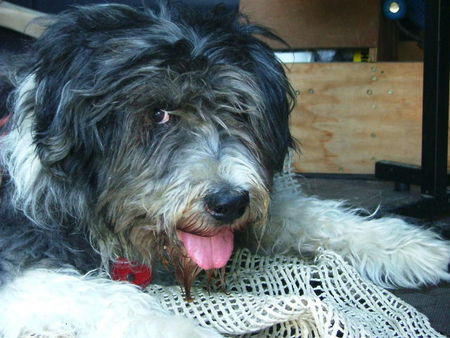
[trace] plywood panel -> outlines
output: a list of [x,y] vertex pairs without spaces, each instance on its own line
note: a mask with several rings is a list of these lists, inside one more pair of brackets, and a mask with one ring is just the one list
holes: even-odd
[[0,1],[0,26],[28,35],[32,37],[39,37],[43,30],[45,28],[36,22],[31,21],[43,15],[44,13],[39,12],[4,1]]
[[292,133],[301,142],[302,156],[296,158],[295,166],[298,171],[305,172],[340,173],[373,173],[375,160],[390,160],[420,165],[421,145],[422,82],[423,63],[316,63],[314,64],[296,64],[288,65],[290,79],[295,89],[299,92],[297,105],[292,115],[291,122]]
[[[271,28],[291,45],[293,49],[316,48],[344,48],[377,47],[380,13],[379,0],[296,0],[240,0],[240,10],[249,15],[250,20]],[[276,48],[285,48],[280,44],[271,44]]]

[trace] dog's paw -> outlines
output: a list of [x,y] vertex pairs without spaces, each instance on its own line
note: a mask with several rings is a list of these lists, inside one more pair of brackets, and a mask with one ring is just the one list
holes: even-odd
[[361,274],[380,286],[388,288],[416,288],[421,286],[438,284],[442,280],[450,281],[450,274],[448,270],[450,261],[450,242],[444,240],[431,230],[419,228],[411,225],[400,219],[390,218],[384,218],[376,220],[372,220],[370,226],[379,226],[384,229],[382,238],[366,240],[361,250],[351,258],[353,264]]
[[[200,327],[194,321],[183,317],[171,316],[152,316],[152,318],[141,316],[137,316],[132,319],[128,318],[124,319],[117,318],[114,322],[100,321],[96,323],[88,323],[88,329],[86,326],[77,328],[66,323],[52,323],[37,327],[30,328],[28,327],[22,329],[19,335],[14,335],[20,338],[47,338],[56,337],[73,338],[82,336],[91,338],[107,336],[113,337],[156,338],[162,337],[169,338],[210,338],[223,337],[218,333],[212,329]],[[3,337],[2,332],[0,329],[0,337]]]
[[219,337],[220,335],[211,329],[202,328],[194,320],[176,316],[163,309],[159,301],[152,296],[127,283],[119,283],[101,278],[81,276],[75,272],[38,269],[29,271],[0,289],[0,337],[86,337],[90,338],[103,337],[131,337],[135,338],[164,337]]
[[144,338],[151,337],[160,338],[158,337],[177,338],[210,338],[223,337],[213,329],[211,329],[200,327],[197,323],[192,320],[183,317],[171,316],[172,317],[156,318],[156,320],[151,320],[143,318],[140,320],[131,328],[124,333],[123,337],[140,337]]
[[81,336],[88,337],[93,337],[110,336],[114,337],[155,338],[163,337],[170,338],[210,338],[223,337],[215,331],[198,326],[194,321],[180,317],[170,316],[172,317],[148,318],[136,318],[131,326],[119,328],[116,326],[121,323],[119,318],[113,323],[109,323],[108,328],[103,326],[92,329],[87,332],[82,328],[77,329],[72,327],[70,330],[66,327],[54,327],[52,324],[41,329],[23,329],[18,338],[47,338],[56,337],[73,338]]

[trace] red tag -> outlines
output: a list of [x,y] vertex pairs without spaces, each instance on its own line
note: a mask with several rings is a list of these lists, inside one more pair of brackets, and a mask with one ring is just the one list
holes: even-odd
[[130,262],[127,259],[120,257],[114,263],[112,267],[111,275],[113,280],[126,281],[139,286],[143,288],[147,287],[152,281],[153,277],[152,274],[152,270],[146,265],[139,264]]
[[0,119],[0,128],[7,124],[8,120],[9,122],[10,116],[8,116],[10,115],[6,116],[5,117]]

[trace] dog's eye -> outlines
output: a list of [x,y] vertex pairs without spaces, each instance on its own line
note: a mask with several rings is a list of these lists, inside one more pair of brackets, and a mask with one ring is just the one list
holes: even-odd
[[152,116],[152,120],[157,124],[162,124],[167,123],[170,119],[170,114],[166,111],[161,109],[157,109],[153,112]]

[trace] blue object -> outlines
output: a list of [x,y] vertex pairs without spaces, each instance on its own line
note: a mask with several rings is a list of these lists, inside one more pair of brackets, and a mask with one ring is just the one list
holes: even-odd
[[383,8],[383,12],[386,17],[392,20],[397,20],[401,19],[406,16],[407,8],[406,1],[404,0],[388,0],[384,2]]

